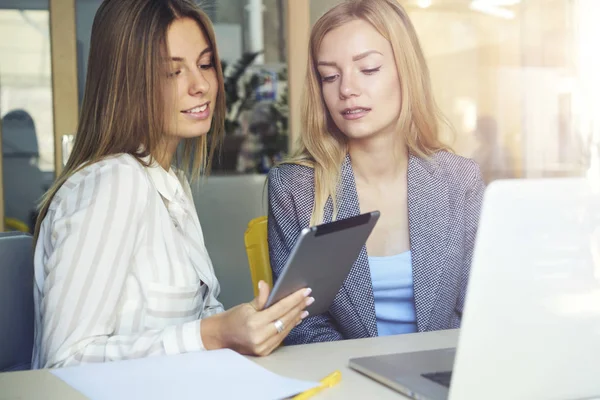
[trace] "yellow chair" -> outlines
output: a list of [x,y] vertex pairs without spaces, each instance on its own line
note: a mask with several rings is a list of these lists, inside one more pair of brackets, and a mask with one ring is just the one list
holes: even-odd
[[267,235],[267,216],[261,216],[250,221],[244,235],[245,246],[248,258],[250,271],[253,284],[254,296],[258,295],[258,282],[263,279],[272,289],[273,283],[272,272],[270,262]]
[[19,220],[14,218],[6,217],[4,221],[5,225],[5,228],[8,230],[18,231],[26,233],[29,233],[29,227],[23,222]]

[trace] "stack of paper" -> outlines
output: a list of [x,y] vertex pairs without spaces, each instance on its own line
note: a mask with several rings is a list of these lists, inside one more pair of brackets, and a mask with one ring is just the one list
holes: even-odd
[[52,373],[92,400],[175,399],[173,400],[200,399],[281,399],[290,397],[317,386],[318,382],[303,381],[282,377],[263,368],[232,350],[225,349],[170,356],[159,356],[133,360],[82,365],[82,366],[53,369]]

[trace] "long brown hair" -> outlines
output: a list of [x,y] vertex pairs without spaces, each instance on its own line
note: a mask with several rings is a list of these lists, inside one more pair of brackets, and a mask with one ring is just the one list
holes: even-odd
[[447,122],[439,110],[433,98],[428,68],[415,30],[408,16],[397,0],[348,0],[330,9],[316,22],[312,29],[309,41],[309,51],[307,72],[301,107],[303,125],[298,146],[291,158],[285,162],[298,164],[314,168],[315,196],[311,224],[317,224],[322,221],[324,207],[328,199],[332,198],[335,218],[337,209],[336,193],[340,178],[340,169],[347,151],[346,136],[337,129],[325,104],[321,89],[321,81],[317,66],[317,56],[324,37],[330,31],[351,21],[360,19],[369,23],[385,38],[390,42],[398,72],[402,100],[399,124],[399,132],[403,135],[407,147],[411,153],[425,158],[438,151],[450,149],[439,138],[439,122]]
[[140,163],[148,165],[142,160],[149,156],[156,158],[162,141],[165,136],[165,84],[168,53],[166,36],[169,27],[176,19],[191,18],[198,23],[212,49],[218,85],[218,90],[210,132],[206,135],[184,140],[180,156],[174,158],[174,165],[193,178],[208,174],[213,155],[222,140],[226,110],[223,74],[218,54],[213,26],[207,15],[191,0],[105,0],[98,9],[93,22],[86,85],[74,146],[65,168],[42,200],[35,230],[36,241],[41,223],[54,196],[63,184],[78,170],[111,155],[125,153],[133,155]]

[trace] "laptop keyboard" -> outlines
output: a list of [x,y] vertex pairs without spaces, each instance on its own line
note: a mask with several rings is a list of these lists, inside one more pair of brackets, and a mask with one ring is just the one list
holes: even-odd
[[451,379],[452,375],[452,372],[435,372],[437,373],[432,373],[422,374],[422,376],[443,386],[447,388],[451,387],[450,386]]

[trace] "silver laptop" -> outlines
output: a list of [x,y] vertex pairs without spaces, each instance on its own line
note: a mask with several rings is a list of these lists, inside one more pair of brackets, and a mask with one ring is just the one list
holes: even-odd
[[489,185],[486,191],[480,220],[462,324],[457,348],[351,359],[350,367],[414,399],[442,400],[503,399],[520,400],[581,399],[600,398],[600,183],[582,178],[498,181]]

